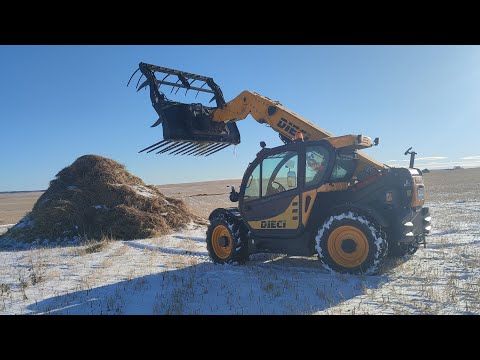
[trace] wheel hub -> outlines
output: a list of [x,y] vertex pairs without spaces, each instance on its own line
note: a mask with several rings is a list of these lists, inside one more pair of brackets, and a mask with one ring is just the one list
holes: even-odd
[[367,238],[360,228],[348,225],[344,225],[336,228],[329,236],[327,243],[328,252],[332,259],[334,261],[339,265],[346,268],[354,268],[362,264],[367,258],[369,250],[369,246]]
[[221,236],[219,239],[219,245],[222,247],[228,247],[229,245],[229,241],[228,237],[224,236]]
[[357,245],[355,241],[352,239],[346,239],[342,241],[341,247],[344,252],[348,254],[354,253],[357,248]]
[[221,259],[227,259],[231,255],[233,247],[233,243],[231,235],[227,227],[223,225],[217,225],[211,234],[211,239],[213,250],[217,257]]

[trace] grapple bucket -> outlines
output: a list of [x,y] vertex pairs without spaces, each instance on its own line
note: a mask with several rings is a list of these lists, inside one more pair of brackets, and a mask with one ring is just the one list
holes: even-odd
[[[152,145],[140,151],[149,153],[154,151],[158,154],[164,153],[190,155],[202,155],[209,156],[231,145],[240,144],[240,135],[237,127],[234,122],[225,123],[212,121],[212,112],[219,107],[222,107],[225,103],[220,87],[211,78],[185,72],[144,63],[140,63],[138,68],[132,75],[127,85],[128,85],[136,73],[140,70],[141,74],[137,82],[137,91],[149,87],[152,105],[160,118],[150,127],[155,127],[161,124],[163,129],[163,140]],[[171,92],[176,94],[181,90],[185,89],[185,96],[189,90],[196,92],[195,99],[200,92],[213,94],[210,102],[216,100],[216,107],[211,107],[198,103],[187,104],[167,99],[166,94],[159,90],[162,85]],[[159,74],[159,79],[155,76]],[[144,79],[143,83],[139,82]]]

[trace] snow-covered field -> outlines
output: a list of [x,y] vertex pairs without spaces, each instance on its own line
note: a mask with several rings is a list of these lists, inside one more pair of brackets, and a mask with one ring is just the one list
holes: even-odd
[[[245,266],[215,265],[209,261],[205,246],[205,227],[190,226],[188,230],[159,238],[130,241],[119,241],[48,248],[6,250],[0,248],[0,314],[304,314],[480,314],[480,198],[476,183],[469,182],[457,187],[454,194],[446,181],[430,187],[431,196],[428,205],[431,209],[434,229],[426,249],[422,248],[412,257],[395,261],[389,260],[379,276],[351,276],[331,274],[321,268],[317,259],[256,254]],[[7,226],[2,226],[0,232],[6,231]]]

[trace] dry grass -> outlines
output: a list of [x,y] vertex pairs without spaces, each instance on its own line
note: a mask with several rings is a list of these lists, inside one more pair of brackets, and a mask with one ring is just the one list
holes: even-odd
[[86,155],[77,159],[74,163],[60,171],[50,183],[48,190],[40,197],[29,214],[16,226],[10,229],[4,236],[6,237],[30,242],[37,239],[59,240],[75,238],[101,239],[106,233],[110,238],[125,239],[146,238],[170,233],[172,229],[179,229],[194,220],[201,220],[188,210],[182,200],[166,197],[156,187],[145,185],[141,179],[129,173],[124,166],[110,159],[95,155]]
[[106,249],[113,239],[105,236],[101,238],[103,239],[98,240],[92,239],[88,240],[88,239],[83,241],[78,251],[78,255],[82,256],[94,253],[97,253],[102,251]]

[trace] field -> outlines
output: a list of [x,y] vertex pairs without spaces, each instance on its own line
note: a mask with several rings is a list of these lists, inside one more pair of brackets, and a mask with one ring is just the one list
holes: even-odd
[[[215,265],[210,262],[205,245],[205,227],[191,225],[187,230],[159,238],[77,244],[69,246],[6,250],[0,248],[0,314],[307,314],[480,314],[480,169],[453,170],[438,170],[424,175],[427,188],[427,205],[431,209],[433,230],[428,245],[409,258],[387,262],[380,275],[367,277],[331,274],[321,268],[316,258],[288,257],[281,255],[254,255],[245,266]],[[194,212],[205,218],[214,207],[230,206],[227,185],[239,185],[239,180],[184,184],[163,185],[159,188],[165,195],[184,199]],[[32,206],[41,193],[0,194],[0,233],[19,220]]]

